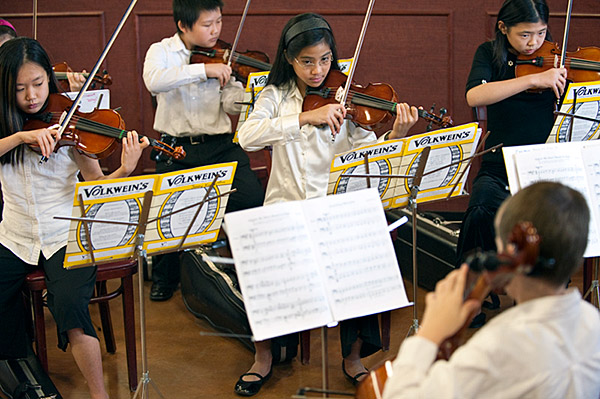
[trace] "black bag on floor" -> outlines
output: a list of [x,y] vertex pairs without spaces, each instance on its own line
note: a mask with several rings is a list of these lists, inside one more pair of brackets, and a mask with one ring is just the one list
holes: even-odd
[[48,376],[45,372],[36,356],[33,353],[26,358],[4,360],[0,360],[0,391],[10,399],[62,399],[62,397]]
[[[254,345],[249,337],[252,333],[248,321],[234,265],[230,264],[213,262],[209,257],[218,257],[216,250],[209,247],[182,252],[180,263],[181,267],[181,288],[183,300],[188,310],[194,315],[207,321],[217,330],[223,333],[232,334],[250,349],[254,351]],[[297,355],[299,339],[296,333],[272,339],[272,350],[274,362],[280,362],[290,360]]]
[[[462,213],[446,213],[421,212],[417,213],[417,265],[418,285],[423,287],[430,291],[434,289],[437,282],[445,277],[448,273],[456,268],[456,250],[462,217]],[[412,279],[413,274],[412,265],[412,213],[405,209],[393,209],[386,212],[387,220],[391,223],[406,215],[410,220],[397,229],[397,238],[394,243],[399,265],[400,265],[403,278]]]

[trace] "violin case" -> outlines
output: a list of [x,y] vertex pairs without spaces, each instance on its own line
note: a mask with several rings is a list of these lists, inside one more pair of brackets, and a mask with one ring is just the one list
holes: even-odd
[[[214,329],[223,334],[236,338],[254,352],[254,345],[250,338],[252,334],[248,321],[235,269],[235,265],[215,262],[210,257],[221,257],[217,249],[227,245],[225,241],[218,241],[211,247],[205,247],[183,252],[180,259],[181,271],[181,288],[183,300],[187,309],[197,317],[206,320]],[[285,362],[297,356],[299,337],[297,333],[272,339],[272,345],[273,361],[278,362]]]
[[62,397],[53,383],[42,367],[38,359],[31,349],[31,353],[25,358],[4,360],[0,360],[0,397],[6,397],[9,399],[62,399]]
[[[456,248],[463,214],[459,212],[434,213],[430,212],[417,212],[417,269],[418,285],[430,291],[434,290],[436,283],[445,277],[448,273],[456,268]],[[394,235],[394,246],[403,277],[412,281],[413,276],[412,255],[413,242],[412,237],[412,212],[405,209],[393,209],[385,212],[389,224],[404,216],[408,217],[409,221],[399,227]]]

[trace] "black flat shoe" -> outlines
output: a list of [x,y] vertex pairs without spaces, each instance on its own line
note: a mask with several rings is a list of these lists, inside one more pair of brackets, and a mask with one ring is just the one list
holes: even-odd
[[151,289],[150,296],[150,300],[155,301],[165,301],[169,299],[173,296],[174,290],[168,287],[153,283]]
[[[268,374],[264,377],[257,373],[246,373],[241,375],[234,388],[235,393],[241,396],[252,396],[258,393],[265,382],[271,377],[272,373],[272,367]],[[245,376],[255,376],[260,379],[256,381],[244,381],[243,378]]]
[[349,375],[346,370],[345,367],[345,363],[346,362],[342,361],[342,370],[345,377],[351,381],[354,386],[356,386],[361,382],[360,378],[364,375],[369,375],[368,371],[359,372],[359,373],[353,376]]

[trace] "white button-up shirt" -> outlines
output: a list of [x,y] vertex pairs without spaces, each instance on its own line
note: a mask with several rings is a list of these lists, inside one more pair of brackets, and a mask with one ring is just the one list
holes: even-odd
[[237,114],[241,112],[242,105],[233,103],[243,101],[244,91],[242,84],[232,77],[225,87],[221,90],[218,79],[207,78],[204,63],[188,64],[191,52],[185,46],[178,34],[151,45],[146,55],[143,71],[143,79],[148,90],[156,97],[157,103],[154,125],[154,130],[177,137],[186,136],[195,136],[201,134],[216,134],[231,133],[231,121],[226,113]]
[[435,361],[438,350],[437,346],[427,339],[416,336],[405,340],[393,365],[393,376],[386,381],[383,399],[411,398],[474,398],[505,399],[516,398],[563,399],[567,398],[596,399],[600,396],[600,312],[590,304],[582,300],[579,291],[574,288],[563,295],[547,296],[527,301],[505,311],[491,320],[464,345],[458,348],[448,361]]
[[39,163],[41,156],[26,147],[23,161],[13,166],[9,164],[0,165],[0,182],[2,189],[4,204],[2,219],[0,223],[0,243],[25,262],[34,265],[38,263],[40,250],[47,259],[67,244],[70,220],[55,220],[54,216],[72,217],[75,184],[79,170],[72,153],[72,147],[62,146],[47,162]]
[[266,193],[265,204],[283,201],[299,200],[325,196],[327,191],[330,167],[335,155],[363,145],[374,143],[377,139],[374,133],[357,127],[347,120],[333,142],[330,127],[319,128],[310,124],[299,127],[299,115],[302,111],[303,99],[295,83],[280,88],[270,85],[260,92],[253,111],[238,132],[239,143],[246,151],[256,151],[268,146],[272,146],[272,166]]

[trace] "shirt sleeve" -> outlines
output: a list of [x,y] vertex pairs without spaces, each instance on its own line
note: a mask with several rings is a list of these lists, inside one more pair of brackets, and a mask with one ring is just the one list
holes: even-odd
[[222,90],[221,101],[224,111],[229,114],[237,114],[242,113],[243,105],[238,103],[243,102],[244,98],[244,88],[241,82],[237,81],[234,77],[231,77],[229,81]]
[[161,92],[167,92],[180,86],[194,82],[203,82],[207,80],[204,63],[192,64],[188,64],[177,66],[169,66],[169,51],[163,43],[160,42],[152,44],[148,51],[144,62],[143,73],[143,80],[148,90],[154,95]]
[[284,144],[298,139],[300,134],[299,117],[299,113],[294,113],[286,115],[280,116],[282,97],[281,89],[271,86],[267,86],[260,94],[257,100],[253,111],[248,117],[238,132],[239,145],[246,151],[257,151],[267,146],[271,145]]
[[479,85],[492,81],[493,67],[493,62],[492,47],[490,42],[486,42],[478,47],[474,56],[470,73],[467,81],[465,93],[471,89]]
[[492,364],[493,362],[485,351],[478,346],[467,345],[459,348],[453,355],[450,361],[436,360],[438,348],[433,342],[421,337],[415,336],[406,339],[401,346],[399,353],[393,364],[393,374],[386,382],[382,399],[417,398],[429,398],[444,399],[459,398],[464,399],[480,397],[480,389],[486,380],[494,380]]

